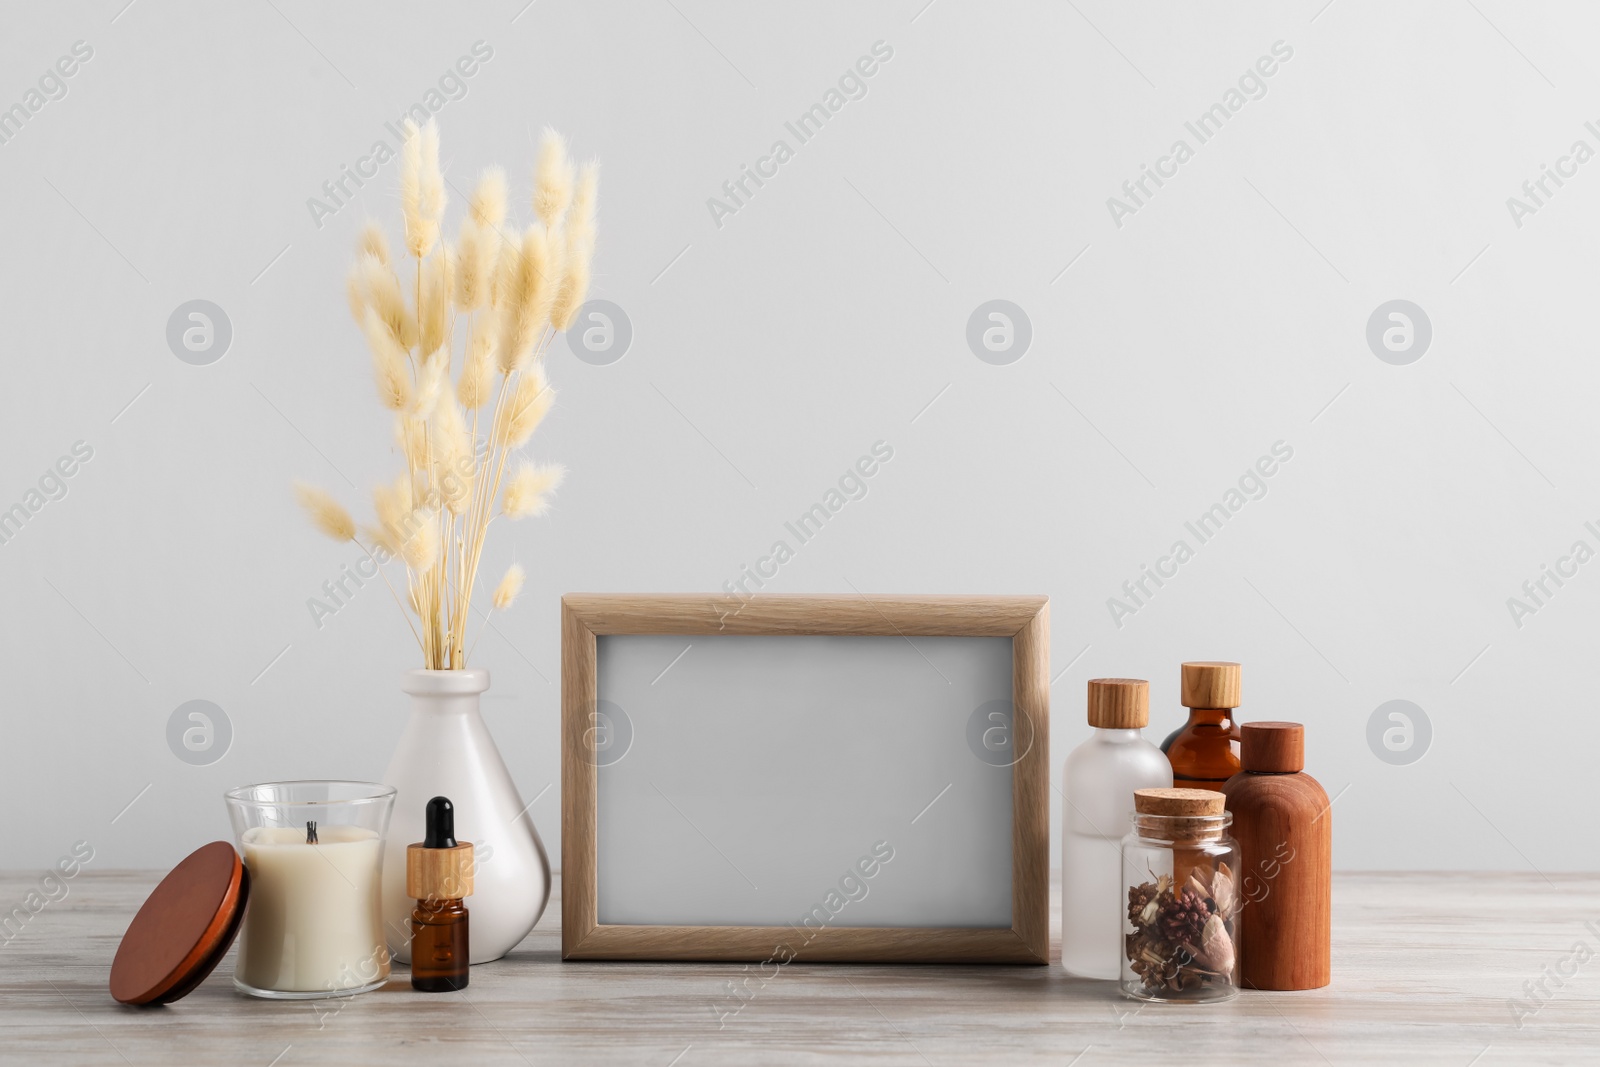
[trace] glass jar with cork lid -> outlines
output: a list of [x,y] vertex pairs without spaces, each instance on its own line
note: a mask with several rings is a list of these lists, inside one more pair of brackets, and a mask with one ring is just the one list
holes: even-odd
[[1229,831],[1233,816],[1224,810],[1224,795],[1211,789],[1136,789],[1131,828],[1122,843],[1123,882],[1127,893],[1126,923],[1120,984],[1124,994],[1135,999],[1162,1002],[1199,1002],[1232,999],[1238,992],[1239,850]]

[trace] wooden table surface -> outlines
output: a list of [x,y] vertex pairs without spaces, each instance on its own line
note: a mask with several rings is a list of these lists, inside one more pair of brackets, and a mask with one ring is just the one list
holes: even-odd
[[[736,965],[561,963],[558,898],[523,945],[503,961],[473,969],[471,987],[460,995],[413,994],[402,968],[386,989],[341,1001],[267,1002],[234,993],[231,955],[195,993],[168,1008],[134,1009],[117,1005],[106,990],[109,966],[124,927],[157,879],[156,872],[85,871],[70,883],[70,896],[46,906],[0,952],[0,1063],[271,1065],[620,1063],[660,1067],[770,1063],[1147,1065],[1381,1063],[1474,1065],[1600,1063],[1600,889],[1600,875],[1350,874],[1335,876],[1333,986],[1305,993],[1245,993],[1229,1004],[1209,1006],[1140,1005],[1117,995],[1112,984],[1071,978],[1058,967],[787,965],[736,1013],[719,1020],[718,1009],[732,1005],[724,986],[745,971]],[[18,904],[37,883],[35,875],[0,874],[0,901]]]

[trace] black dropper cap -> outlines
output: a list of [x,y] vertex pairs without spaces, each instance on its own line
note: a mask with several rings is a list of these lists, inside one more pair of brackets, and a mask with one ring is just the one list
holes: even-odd
[[426,829],[423,847],[431,849],[453,848],[457,846],[454,831],[453,805],[447,797],[437,795],[426,804]]

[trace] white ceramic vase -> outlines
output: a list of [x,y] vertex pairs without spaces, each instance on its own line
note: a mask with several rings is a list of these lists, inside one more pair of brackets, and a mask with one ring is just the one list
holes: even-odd
[[480,695],[489,688],[489,672],[477,668],[460,670],[409,670],[402,675],[402,688],[412,699],[411,716],[382,782],[397,789],[384,852],[383,916],[390,952],[401,962],[410,963],[409,927],[414,901],[405,894],[406,846],[423,841],[426,802],[435,795],[447,796],[454,806],[456,838],[475,845],[474,892],[465,902],[469,912],[469,954],[473,965],[499,959],[521,942],[541,917],[550,896],[550,867],[542,841],[480,713]]

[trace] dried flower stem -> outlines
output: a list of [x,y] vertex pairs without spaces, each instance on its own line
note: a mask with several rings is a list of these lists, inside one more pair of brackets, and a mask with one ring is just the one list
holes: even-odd
[[397,605],[401,608],[402,615],[418,644],[419,648],[423,647],[421,637],[410,617],[405,611],[405,606],[401,601],[393,585],[370,549],[355,538],[351,538],[352,542],[362,549],[368,560],[372,562]]
[[[405,475],[373,492],[379,525],[367,528],[371,549],[354,536],[354,524],[342,507],[318,490],[300,493],[317,527],[338,540],[352,540],[374,562],[397,604],[418,616],[407,620],[429,669],[460,669],[469,657],[465,642],[472,597],[490,526],[500,513],[513,519],[542,512],[543,497],[559,479],[559,468],[542,468],[544,476],[513,479],[516,498],[509,507],[500,504],[509,460],[531,434],[551,402],[541,364],[556,331],[569,323],[588,283],[593,242],[595,171],[591,164],[576,177],[562,138],[548,131],[541,146],[532,205],[539,221],[526,233],[505,230],[505,173],[485,171],[455,246],[443,235],[444,182],[438,165],[438,131],[432,122],[420,129],[409,124],[401,155],[400,196],[404,229],[399,248],[414,261],[409,304],[383,232],[370,224],[361,235],[356,266],[346,281],[350,309],[369,340],[381,401],[394,413]],[[379,563],[376,548],[405,565],[408,597],[402,599]],[[515,597],[510,574],[497,591],[496,608],[508,608]],[[454,348],[459,318],[465,339],[457,380]],[[471,409],[470,432],[462,408]]]

